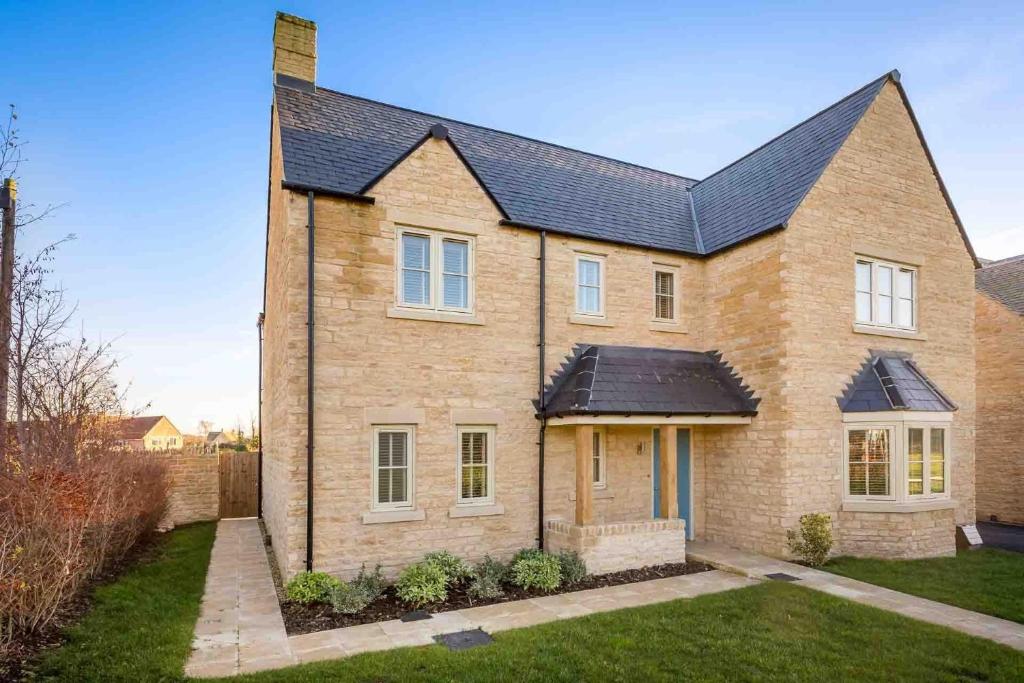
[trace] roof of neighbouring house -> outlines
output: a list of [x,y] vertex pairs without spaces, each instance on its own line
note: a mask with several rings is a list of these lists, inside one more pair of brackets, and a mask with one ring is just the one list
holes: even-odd
[[716,353],[653,348],[583,344],[578,346],[553,376],[546,390],[544,416],[615,414],[619,415],[756,415],[759,401]]
[[121,419],[118,428],[121,439],[131,440],[132,439],[141,439],[162,420],[165,416],[140,416]]
[[907,353],[902,352],[873,350],[846,388],[842,396],[837,398],[841,411],[847,413],[901,410],[914,411],[957,411],[957,405],[950,399],[928,378]]
[[896,70],[875,80],[701,181],[492,129],[356,97],[279,75],[275,90],[286,186],[350,195],[366,195],[381,177],[425,140],[431,127],[441,123],[448,139],[510,223],[576,236],[704,256],[784,226],[887,81],[899,82]]
[[975,270],[975,281],[977,289],[991,298],[1003,304],[1016,313],[1024,315],[1024,254],[996,261],[988,261],[983,263],[983,267]]

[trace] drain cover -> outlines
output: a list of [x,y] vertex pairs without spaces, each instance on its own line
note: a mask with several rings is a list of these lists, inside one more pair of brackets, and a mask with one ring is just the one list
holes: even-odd
[[434,637],[435,641],[445,645],[452,651],[457,651],[464,650],[491,643],[493,640],[489,634],[478,628],[478,629],[464,631],[440,635]]
[[410,622],[424,620],[432,618],[430,614],[422,610],[416,610],[409,612],[400,617],[400,621],[405,622]]
[[765,576],[768,578],[774,580],[788,582],[799,581],[799,578],[785,573],[772,573]]

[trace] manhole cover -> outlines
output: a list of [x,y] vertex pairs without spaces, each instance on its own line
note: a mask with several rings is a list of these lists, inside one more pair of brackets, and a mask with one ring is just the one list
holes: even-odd
[[493,640],[489,634],[478,628],[478,629],[464,631],[434,636],[435,641],[445,645],[452,651],[457,651],[464,650],[491,643]]
[[432,618],[430,614],[422,610],[416,610],[409,612],[400,617],[400,621],[405,622],[410,622],[424,620]]
[[785,573],[772,573],[765,576],[768,578],[774,580],[788,582],[799,581],[799,578]]

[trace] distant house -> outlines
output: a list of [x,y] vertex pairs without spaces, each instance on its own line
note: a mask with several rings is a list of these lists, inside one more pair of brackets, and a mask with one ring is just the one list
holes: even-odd
[[214,449],[219,448],[222,446],[229,446],[234,445],[235,441],[229,434],[223,431],[214,431],[208,433],[206,439],[206,447]]
[[119,441],[121,445],[132,450],[170,450],[182,448],[184,442],[182,434],[165,416],[142,416],[127,418],[120,421],[119,430]]

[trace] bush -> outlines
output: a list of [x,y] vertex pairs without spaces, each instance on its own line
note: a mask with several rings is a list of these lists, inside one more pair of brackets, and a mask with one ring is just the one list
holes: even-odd
[[523,548],[516,552],[510,562],[510,566],[515,564],[521,560],[527,558],[535,558],[544,556],[544,552],[537,548]]
[[302,604],[308,604],[321,602],[325,603],[330,602],[334,591],[340,588],[341,582],[331,575],[321,572],[302,572],[289,581],[286,587],[287,596],[289,600]]
[[493,559],[488,555],[474,567],[471,581],[468,591],[469,597],[480,599],[492,599],[505,595],[501,584],[507,580],[509,571],[506,565]]
[[377,564],[373,573],[367,574],[365,569],[365,565],[362,566],[358,575],[351,583],[355,587],[361,591],[367,596],[369,603],[383,595],[387,585],[382,573],[381,565]]
[[537,588],[546,591],[555,590],[561,583],[561,566],[557,557],[538,551],[516,555],[520,558],[513,562],[511,569],[511,579],[514,584],[525,589]]
[[833,545],[830,516],[823,513],[801,515],[799,533],[792,530],[787,531],[789,550],[813,568],[824,564]]
[[424,557],[423,562],[435,565],[443,571],[446,577],[447,585],[451,586],[459,583],[472,575],[472,570],[462,559],[452,554],[445,550],[428,553]]
[[343,614],[356,614],[368,606],[373,600],[362,587],[358,586],[354,583],[341,583],[330,591],[328,600],[334,610]]
[[419,607],[429,603],[442,601],[447,598],[448,577],[439,564],[426,561],[411,565],[401,572],[396,583],[396,592],[399,598],[415,607]]
[[587,574],[587,569],[584,560],[574,551],[569,551],[563,550],[557,554],[560,567],[560,574],[562,583],[568,585],[572,585],[580,582]]

